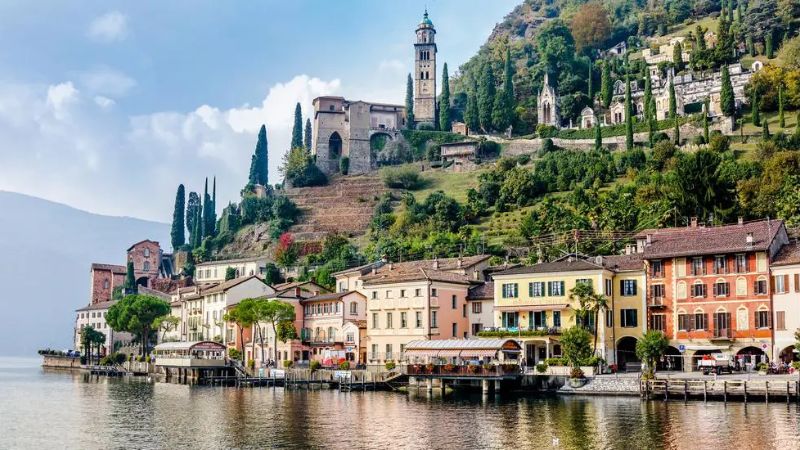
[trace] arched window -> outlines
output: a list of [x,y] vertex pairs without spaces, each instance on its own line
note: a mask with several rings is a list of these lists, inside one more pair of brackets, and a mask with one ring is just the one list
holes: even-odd
[[676,286],[676,297],[680,299],[686,299],[687,297],[687,285],[685,281],[679,281]]
[[746,296],[747,294],[747,282],[745,278],[743,277],[738,277],[736,280],[736,295],[739,296]]
[[143,265],[143,270],[145,271],[149,271],[150,269],[150,265],[149,261],[145,261]]
[[338,132],[335,132],[330,136],[328,145],[329,149],[329,159],[334,160],[341,158],[342,148],[342,139]]
[[336,336],[335,330],[333,327],[329,327],[328,330],[328,340],[332,342],[335,341],[335,334]]

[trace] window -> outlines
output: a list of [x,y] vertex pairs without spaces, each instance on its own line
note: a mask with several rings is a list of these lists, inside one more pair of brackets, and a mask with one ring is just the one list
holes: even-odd
[[519,312],[503,312],[501,316],[502,326],[505,328],[516,328],[518,325],[518,320]]
[[702,312],[696,312],[694,315],[694,330],[707,330],[708,328],[707,315]]
[[702,257],[696,257],[692,259],[692,272],[691,270],[692,275],[696,276],[705,274],[705,270]]
[[636,280],[621,280],[620,283],[621,296],[635,296],[637,293],[637,285]]
[[340,281],[338,284],[338,292],[345,292],[346,290],[346,282],[344,281]]
[[386,315],[386,328],[390,329],[393,328],[393,316],[392,312],[387,312]]
[[353,315],[357,315],[358,313],[358,306],[357,302],[351,302],[350,305],[350,313]]
[[552,281],[548,283],[548,296],[564,296],[564,281]]
[[386,353],[385,358],[388,359],[392,359],[393,347],[393,345],[391,344],[386,344],[385,349],[386,347]]
[[767,280],[765,279],[760,279],[754,282],[754,293],[757,295],[763,295],[767,294]]
[[399,358],[402,358],[402,356],[405,350],[405,344],[400,344],[399,347],[400,353]]
[[386,290],[385,293],[385,298],[391,298],[391,290]]
[[466,303],[462,305],[462,317],[466,318],[467,316],[467,305]]
[[415,313],[415,327],[417,328],[421,328],[422,326],[422,312],[419,312],[419,311]]
[[735,256],[735,260],[736,272],[739,273],[746,273],[747,271],[747,262],[746,255],[744,254],[738,254]]
[[456,295],[452,295],[451,299],[451,303],[452,309],[456,309],[457,307],[457,297]]
[[553,311],[553,326],[557,328],[562,326],[561,325],[561,312],[559,311]]
[[431,328],[438,328],[438,312],[436,311],[431,311],[431,315],[430,319],[431,323]]
[[529,315],[531,323],[531,328],[537,329],[542,328],[546,328],[547,324],[546,323],[546,312],[542,311],[536,311]]
[[149,271],[150,269],[150,262],[148,261],[144,261],[143,266],[143,270],[145,271]]
[[438,292],[437,288],[431,288],[431,296],[434,297],[438,297]]
[[452,323],[452,337],[457,337],[457,323]]
[[613,281],[610,279],[606,279],[605,282],[605,289],[604,294],[609,297],[613,295]]
[[610,328],[613,327],[613,317],[614,319],[613,311],[609,309],[609,310],[606,311],[606,327]]
[[378,313],[373,313],[372,316],[372,325],[373,329],[377,329],[379,328]]
[[371,298],[373,299],[377,299],[378,297],[377,291],[372,291],[372,293]]
[[697,282],[691,286],[691,296],[694,297],[698,298],[702,297],[706,297],[706,285],[699,282]]
[[348,332],[346,335],[346,342],[351,343],[355,342],[354,339],[354,333],[352,332]]
[[729,295],[729,283],[725,282],[719,282],[719,281],[714,283],[713,287],[714,295],[718,297],[725,297]]
[[529,284],[529,297],[544,297],[545,283],[543,282],[533,282]]
[[503,283],[502,286],[502,298],[518,298],[518,285],[515,283]]
[[678,330],[681,331],[688,331],[691,329],[690,320],[690,315],[688,314],[678,314]]
[[775,275],[773,277],[774,293],[782,294],[788,292],[788,275]]
[[415,289],[415,297],[420,297],[421,295],[421,289]]
[[665,286],[662,284],[658,284],[656,285],[652,285],[651,288],[651,294],[654,299],[662,299],[665,295]]
[[106,289],[108,289],[110,285],[109,281],[108,280],[104,280],[103,284],[103,288]]
[[776,327],[775,325],[776,330],[786,330],[785,319],[785,311],[776,311]]
[[475,335],[476,335],[481,332],[483,328],[482,324],[478,323],[473,323],[471,326],[472,334]]
[[714,274],[723,274],[727,273],[727,261],[725,256],[714,256]]
[[662,261],[660,260],[655,260],[651,262],[651,277],[656,278],[662,278],[663,276],[663,270]]
[[592,280],[590,279],[577,279],[576,282],[576,284],[582,284],[586,285],[590,287],[592,286]]
[[[666,328],[665,329],[666,322],[664,314],[655,314],[651,316],[651,329],[660,331],[664,332]],[[635,312],[637,310],[631,310]],[[634,319],[635,321],[635,314]]]
[[767,310],[761,310],[756,312],[756,328],[769,328],[770,324],[770,312]]
[[480,302],[473,302],[472,305],[472,313],[476,314],[480,314],[482,311],[482,303]]
[[144,257],[148,257],[150,256],[150,252],[149,248],[144,248],[143,253]]
[[406,297],[405,292],[407,292],[403,289],[401,289],[400,292],[400,298],[404,298]]
[[635,309],[622,309],[620,311],[621,327],[637,327],[637,315],[638,311]]
[[407,312],[401,312],[400,315],[400,328],[407,328]]

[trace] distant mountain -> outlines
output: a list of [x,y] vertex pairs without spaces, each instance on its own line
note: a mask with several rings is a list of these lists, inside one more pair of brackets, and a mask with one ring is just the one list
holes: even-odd
[[143,239],[158,240],[165,249],[169,250],[169,225],[127,217],[117,217],[98,215],[46,200],[17,193],[0,191],[0,292],[0,303],[4,317],[4,326],[0,327],[0,355],[31,355],[36,349],[49,346],[62,349],[71,348],[75,309],[86,305],[89,300],[90,279],[89,269],[92,262],[124,264],[128,245]]

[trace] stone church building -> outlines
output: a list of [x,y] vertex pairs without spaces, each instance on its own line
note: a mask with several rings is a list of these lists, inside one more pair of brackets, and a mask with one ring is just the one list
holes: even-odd
[[[405,107],[400,105],[346,99],[338,96],[324,96],[313,99],[312,153],[315,157],[317,166],[327,175],[339,172],[342,158],[347,157],[349,161],[349,174],[358,174],[367,172],[373,169],[376,163],[376,157],[373,150],[376,140],[395,140],[401,138],[399,130],[407,128],[407,121]],[[436,56],[435,29],[426,11],[416,30],[416,41],[414,45],[414,124],[434,123],[436,119]]]

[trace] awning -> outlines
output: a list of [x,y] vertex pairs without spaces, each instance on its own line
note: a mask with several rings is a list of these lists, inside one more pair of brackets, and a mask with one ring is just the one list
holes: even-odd
[[431,350],[432,349],[411,349],[404,352],[406,356],[427,357],[435,357],[439,351],[435,349]]
[[441,357],[457,357],[463,351],[459,349],[442,349],[444,350],[440,350],[436,356]]
[[516,311],[520,312],[527,311],[533,312],[544,311],[560,310],[569,308],[571,306],[568,304],[556,304],[552,305],[531,305],[509,306],[499,306],[495,307],[496,310],[503,311]]
[[463,350],[461,353],[461,358],[473,358],[494,357],[496,354],[496,350],[485,349],[481,350],[480,348],[476,350]]
[[703,345],[686,345],[685,349],[689,350],[704,351],[721,350],[725,350],[730,349],[730,346],[725,346]]

